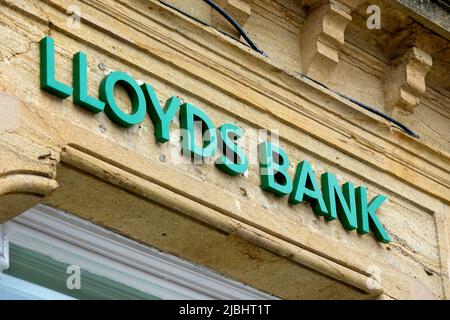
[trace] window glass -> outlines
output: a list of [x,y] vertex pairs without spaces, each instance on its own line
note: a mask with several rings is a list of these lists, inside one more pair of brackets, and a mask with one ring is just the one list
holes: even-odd
[[4,271],[4,275],[0,280],[0,299],[68,299],[72,298],[79,299],[95,299],[108,300],[112,299],[139,300],[152,300],[159,299],[158,297],[145,293],[112,280],[68,264],[25,248],[10,243],[10,266],[8,270]]

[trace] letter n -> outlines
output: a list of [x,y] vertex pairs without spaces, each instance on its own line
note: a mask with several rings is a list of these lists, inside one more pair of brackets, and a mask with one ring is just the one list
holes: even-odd
[[354,186],[350,181],[342,185],[342,191],[336,177],[332,174],[326,171],[321,177],[323,197],[328,210],[328,215],[324,215],[327,220],[334,220],[338,216],[344,228],[348,230],[352,230],[357,228],[357,223],[355,197]]

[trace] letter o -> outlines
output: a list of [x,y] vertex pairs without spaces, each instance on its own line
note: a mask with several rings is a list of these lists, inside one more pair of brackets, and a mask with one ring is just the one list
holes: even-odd
[[[99,97],[106,104],[105,111],[111,120],[124,127],[129,127],[141,123],[144,119],[146,112],[146,103],[144,94],[139,86],[133,78],[124,72],[116,72],[111,73],[102,79],[99,90]],[[117,84],[123,87],[127,92],[131,100],[132,106],[132,113],[129,114],[121,110],[121,108],[116,104],[114,94],[114,88]]]

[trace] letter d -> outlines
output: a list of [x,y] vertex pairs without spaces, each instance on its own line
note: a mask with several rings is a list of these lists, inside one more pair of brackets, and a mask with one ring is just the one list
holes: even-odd
[[[212,121],[202,110],[188,103],[183,103],[180,108],[180,123],[182,131],[181,133],[182,139],[182,150],[183,154],[188,153],[194,156],[196,155],[202,157],[200,158],[212,157],[215,153],[217,145],[217,135],[216,130]],[[195,142],[195,121],[200,121],[202,129],[203,138],[203,142],[202,146],[198,146]]]

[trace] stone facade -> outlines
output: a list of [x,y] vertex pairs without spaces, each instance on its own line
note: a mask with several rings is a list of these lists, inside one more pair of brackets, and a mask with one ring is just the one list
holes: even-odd
[[[102,0],[98,1],[50,0],[0,0],[0,224],[41,202],[68,211],[135,240],[208,267],[261,290],[286,299],[316,298],[385,299],[450,299],[449,265],[450,207],[450,31],[442,17],[425,16],[408,1],[381,0],[233,0],[219,2],[234,14],[265,55],[248,48],[234,31],[201,1],[166,1],[171,7],[154,0]],[[161,104],[173,95],[202,108],[216,124],[233,123],[244,129],[249,140],[257,142],[256,132],[263,128],[277,133],[279,142],[293,164],[289,172],[293,178],[296,164],[308,159],[317,175],[331,170],[341,183],[349,181],[367,186],[370,198],[380,193],[389,197],[377,213],[392,240],[387,245],[376,241],[373,236],[345,230],[338,220],[328,221],[314,214],[308,203],[290,205],[286,197],[277,197],[260,189],[259,165],[253,163],[246,174],[236,177],[223,173],[212,164],[191,165],[172,161],[180,142],[178,121],[172,122],[170,142],[156,143],[152,121],[147,115],[143,123],[123,129],[102,112],[95,114],[74,104],[72,96],[64,100],[40,89],[39,41],[46,36],[54,38],[57,80],[72,86],[73,55],[80,51],[87,53],[89,94],[97,98],[100,82],[110,71],[121,70],[154,87]],[[344,98],[343,94],[388,114],[412,128],[421,138],[411,137],[391,123]],[[381,7],[381,29],[368,30],[366,9],[370,5]],[[116,98],[121,105],[130,105],[126,93],[117,89]],[[251,148],[243,147],[250,156]]]

